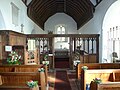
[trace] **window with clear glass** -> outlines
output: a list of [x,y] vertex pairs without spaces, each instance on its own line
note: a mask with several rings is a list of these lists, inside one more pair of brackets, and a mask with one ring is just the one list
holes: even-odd
[[35,40],[28,40],[28,51],[36,50],[35,49]]
[[105,31],[104,31],[103,35],[104,37],[103,41],[104,40],[103,44],[104,46],[104,51],[103,55],[104,59],[103,57],[103,62],[116,62],[116,60],[120,61],[120,26],[115,26],[113,27],[112,27]]
[[[59,25],[56,30],[56,34],[66,34],[66,31],[64,26],[60,25]],[[65,42],[66,40],[66,38],[64,37],[57,37],[56,40],[56,42]]]

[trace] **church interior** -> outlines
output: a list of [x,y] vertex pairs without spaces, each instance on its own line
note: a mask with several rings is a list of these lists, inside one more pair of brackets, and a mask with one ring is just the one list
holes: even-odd
[[120,66],[120,16],[120,0],[2,0],[0,3],[0,65],[0,90],[120,90],[120,74],[119,70]]

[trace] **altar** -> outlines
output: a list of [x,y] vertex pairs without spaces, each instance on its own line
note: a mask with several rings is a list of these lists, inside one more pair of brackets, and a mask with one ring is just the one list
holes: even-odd
[[69,58],[69,50],[67,49],[55,49],[55,58],[60,58],[58,59],[63,58]]
[[69,56],[69,50],[67,49],[56,49],[55,52],[55,68],[69,68],[70,66],[69,59],[70,61]]

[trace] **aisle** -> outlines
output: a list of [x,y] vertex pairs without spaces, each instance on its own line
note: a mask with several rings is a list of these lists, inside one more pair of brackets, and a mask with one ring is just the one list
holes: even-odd
[[67,72],[66,70],[60,70],[56,71],[56,77],[55,82],[55,86],[54,90],[71,90],[71,88],[70,83],[68,79]]
[[[76,81],[75,69],[73,72],[73,70],[63,69],[58,68],[60,69],[51,70],[48,74],[49,88],[48,90],[80,90],[79,85],[81,85],[77,83],[79,82]],[[66,89],[69,88],[71,89]]]

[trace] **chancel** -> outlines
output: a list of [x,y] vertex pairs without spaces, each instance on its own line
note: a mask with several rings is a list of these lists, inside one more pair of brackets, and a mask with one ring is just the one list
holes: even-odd
[[0,90],[109,90],[120,90],[120,20],[119,22],[120,14],[120,0],[1,0],[0,3]]

